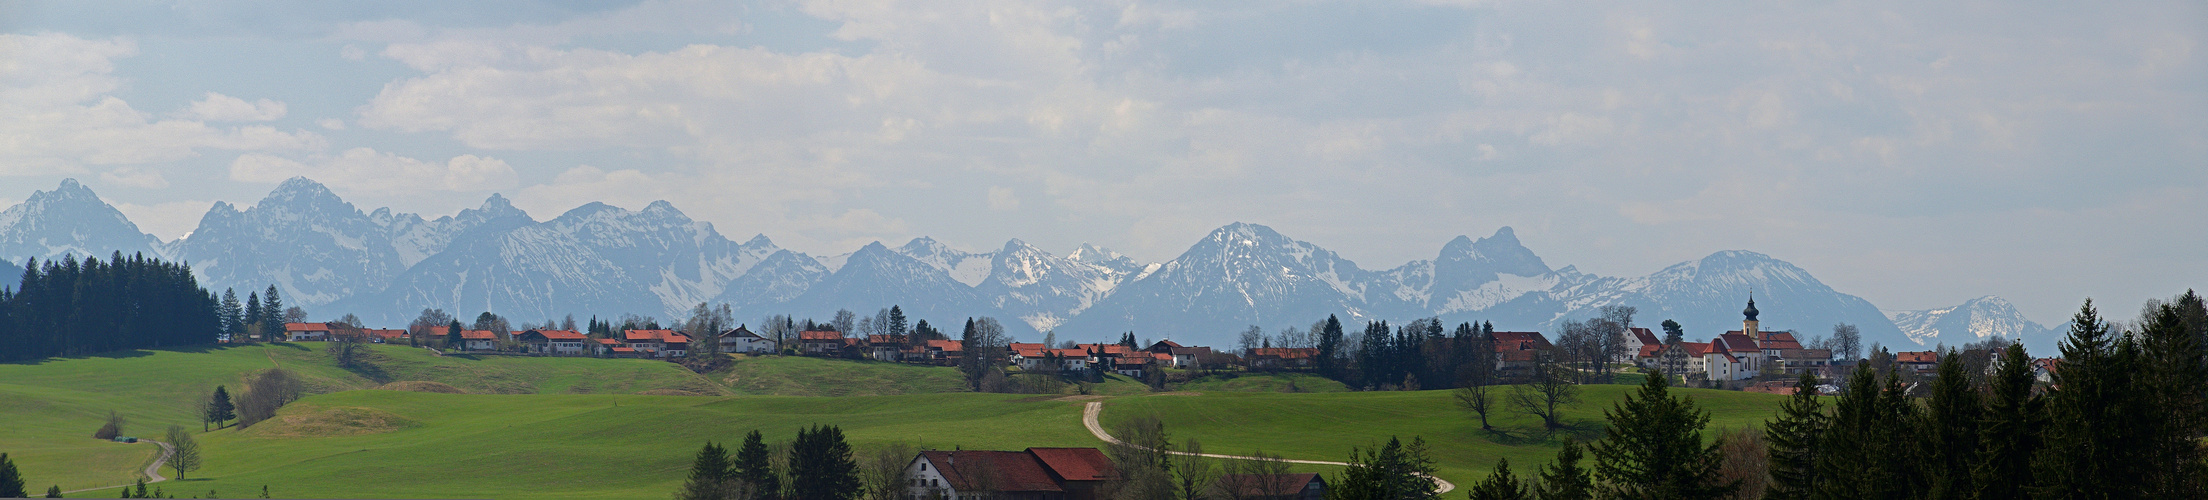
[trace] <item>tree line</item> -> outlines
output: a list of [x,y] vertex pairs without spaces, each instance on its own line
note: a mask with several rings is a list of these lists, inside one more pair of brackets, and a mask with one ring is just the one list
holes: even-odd
[[34,261],[28,265],[18,288],[0,290],[0,362],[60,356],[77,356],[103,352],[214,343],[223,325],[217,314],[217,299],[198,285],[188,266],[135,255],[126,257],[116,252],[109,260],[63,258],[42,263]]
[[1590,446],[1594,467],[1580,467],[1581,451],[1570,443],[1535,479],[1520,479],[1502,462],[1468,494],[1475,499],[1567,498],[1980,499],[2041,498],[2208,498],[2208,348],[2208,306],[2191,290],[2170,301],[2149,301],[2137,320],[2126,326],[2103,319],[2090,300],[2072,317],[2057,360],[2040,381],[2040,368],[2021,345],[2007,345],[1989,370],[1974,369],[1952,350],[1943,354],[1924,397],[1913,397],[1900,371],[1859,362],[1839,396],[1818,396],[1815,374],[1802,373],[1796,391],[1761,432],[1741,431],[1707,441],[1702,433],[1710,417],[1689,399],[1666,396],[1667,377],[1652,373],[1639,392],[1605,413],[1610,425],[1606,436]]

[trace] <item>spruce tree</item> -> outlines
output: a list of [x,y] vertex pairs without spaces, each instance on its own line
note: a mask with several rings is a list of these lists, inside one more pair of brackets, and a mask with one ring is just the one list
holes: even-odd
[[[2140,348],[2144,368],[2136,385],[2143,411],[2135,420],[2144,437],[2148,478],[2146,493],[2154,498],[2201,498],[2208,495],[2203,478],[2208,475],[2202,460],[2201,439],[2208,420],[2208,362],[2198,338],[2187,327],[2184,310],[2187,298],[2181,297],[2173,303],[2151,304],[2139,328]],[[2192,304],[2200,300],[2188,290]]]
[[1930,470],[1931,489],[1928,497],[1938,499],[1969,498],[1975,491],[1972,472],[1981,458],[1981,422],[1984,417],[1984,408],[1979,391],[1964,368],[1959,352],[1949,351],[1942,353],[1925,412],[1922,434],[1930,453],[1925,458]]
[[1981,430],[1981,455],[1973,472],[1973,483],[1977,489],[1974,496],[1982,499],[2025,498],[2035,481],[2031,468],[2031,460],[2040,447],[2040,436],[2043,426],[2043,401],[2033,393],[2034,375],[2030,358],[2022,344],[2011,344],[2003,354],[1990,383],[1989,403]]
[[1473,487],[1469,493],[1469,497],[1473,500],[1521,500],[1531,498],[1527,490],[1518,480],[1509,468],[1507,458],[1498,459],[1496,467],[1490,476]]
[[[43,498],[64,498],[60,489],[59,491],[58,485],[51,485]],[[216,498],[211,495],[206,498]]]
[[1768,424],[1764,430],[1767,444],[1769,483],[1763,497],[1776,500],[1805,499],[1815,490],[1818,479],[1815,468],[1819,455],[1820,441],[1830,420],[1817,393],[1818,380],[1809,370],[1803,370],[1794,393],[1781,407],[1779,418]]
[[858,475],[857,465],[839,427],[833,426],[816,426],[810,429],[801,429],[792,449],[790,474],[794,496],[801,499],[846,500],[854,498],[861,492],[862,484]]
[[1596,474],[1603,480],[1602,497],[1625,499],[1692,499],[1725,497],[1738,488],[1738,483],[1720,483],[1718,477],[1723,458],[1716,444],[1705,444],[1702,432],[1711,417],[1690,399],[1670,396],[1667,389],[1667,377],[1658,372],[1647,377],[1639,390],[1604,413],[1611,427],[1606,436],[1592,446]]
[[218,386],[214,392],[208,410],[208,419],[216,423],[219,429],[223,423],[236,418],[236,407],[224,386]]
[[463,324],[457,320],[453,320],[447,326],[446,345],[446,349],[451,350],[460,350],[465,349],[465,341],[463,335],[465,329]]
[[2143,498],[2147,475],[2141,461],[2146,458],[2136,419],[2140,417],[2135,402],[2133,381],[2135,345],[2111,331],[2088,299],[2072,320],[2067,337],[2059,345],[2063,360],[2054,372],[2047,398],[2048,425],[2044,445],[2034,460],[2034,473],[2038,480],[2035,496],[2058,498]]
[[264,316],[265,311],[261,304],[258,292],[249,292],[249,296],[245,306],[244,315],[244,323],[240,326],[248,333],[260,332],[264,337],[256,340],[264,341],[268,340],[267,331],[264,327],[266,320]]
[[270,285],[265,292],[262,299],[262,319],[264,323],[263,331],[265,335],[282,335],[284,331],[285,309],[279,291],[275,285]]
[[1555,463],[1538,471],[1541,482],[1539,497],[1545,500],[1589,500],[1593,498],[1594,486],[1591,472],[1579,464],[1584,458],[1583,450],[1576,440],[1567,439],[1562,449],[1558,452]]
[[677,500],[719,500],[732,497],[730,489],[732,481],[731,463],[725,449],[714,443],[708,441],[696,456],[686,482],[676,494]]
[[772,453],[764,442],[761,431],[753,430],[746,436],[745,440],[737,452],[733,466],[733,472],[738,480],[744,483],[749,490],[757,492],[760,498],[772,498],[779,495],[780,489],[779,476],[772,461]]
[[[1883,390],[1880,377],[1868,363],[1858,363],[1846,390],[1836,402],[1829,423],[1818,447],[1814,470],[1815,478],[1811,497],[1823,499],[1882,498],[1905,498],[1920,491],[1910,486],[1901,469],[1907,466],[1904,461],[1912,459],[1901,447],[1901,443],[1911,440],[1916,427],[1896,412],[1897,404],[1911,404],[1897,391]],[[1899,376],[1889,373],[1885,381],[1898,388]]]
[[235,295],[233,289],[225,289],[219,314],[222,325],[222,332],[232,335],[235,341],[236,336],[244,333],[243,323],[244,319],[242,306]]
[[5,452],[0,452],[0,498],[20,498],[27,497],[25,482],[14,463]]

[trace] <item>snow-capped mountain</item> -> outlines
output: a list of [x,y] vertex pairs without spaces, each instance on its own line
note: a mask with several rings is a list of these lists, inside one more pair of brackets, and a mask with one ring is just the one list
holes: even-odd
[[1951,348],[1959,348],[1968,343],[1979,342],[1994,337],[2023,342],[2028,350],[2037,355],[2053,352],[2059,332],[2025,318],[2011,303],[1999,297],[1990,295],[1970,300],[1960,305],[1946,308],[1887,312],[1894,324],[1918,346],[1944,345]]
[[159,256],[160,240],[143,232],[120,211],[100,199],[96,193],[72,179],[65,179],[53,191],[36,191],[25,201],[0,212],[0,256],[17,263],[34,258],[44,261],[68,255],[106,259],[118,251],[125,255],[143,253],[149,256]]
[[1365,289],[1374,274],[1317,245],[1288,238],[1270,228],[1256,224],[1236,223],[1214,230],[1187,251],[1139,279],[1120,285],[1117,290],[1088,310],[1064,323],[1060,332],[1093,336],[1115,331],[1135,331],[1180,339],[1223,340],[1250,325],[1272,326],[1306,324],[1329,313],[1343,315],[1345,320],[1366,318]]
[[709,223],[693,221],[665,201],[658,201],[637,212],[598,203],[584,205],[543,223],[527,224],[502,231],[478,231],[456,237],[449,247],[407,270],[382,292],[334,305],[334,309],[373,311],[386,321],[403,321],[424,306],[459,311],[491,311],[519,320],[555,319],[569,314],[611,317],[626,313],[675,318],[722,293],[722,287],[780,249],[762,235],[739,245],[719,235]]
[[722,293],[713,302],[741,305],[748,310],[768,311],[799,296],[832,272],[813,257],[787,250],[780,250],[763,259],[742,275],[724,285]]
[[242,295],[274,284],[283,292],[286,305],[316,306],[379,290],[407,267],[392,240],[389,228],[343,200],[322,185],[304,178],[293,178],[286,181],[252,207],[242,211],[226,202],[216,202],[189,237],[175,244],[173,257],[191,263],[210,291],[233,287]]
[[942,270],[953,279],[970,287],[979,285],[990,276],[992,268],[993,253],[969,253],[951,248],[931,238],[923,236],[912,240],[894,250],[901,253],[935,268]]
[[[1014,238],[994,255],[989,275],[976,289],[989,305],[1039,331],[1051,330],[1068,319],[1080,314],[1098,301],[1110,295],[1128,274],[1126,268],[1135,266],[1110,266],[1090,263],[1066,257],[1059,257]],[[1122,257],[1118,260],[1131,264],[1133,260]],[[1084,244],[1083,250],[1100,251]]]
[[1598,315],[1600,306],[1623,305],[1638,307],[1637,324],[1653,325],[1669,318],[1684,325],[1688,338],[1703,339],[1742,328],[1744,302],[1752,292],[1760,312],[1760,329],[1767,331],[1792,330],[1805,341],[1830,334],[1834,326],[1843,322],[1859,327],[1865,347],[1874,341],[1890,347],[1914,345],[1874,305],[1860,298],[1834,290],[1797,266],[1754,251],[1720,251],[1698,260],[1676,264],[1645,277],[1580,279],[1550,293],[1563,306],[1557,318],[1590,318]]
[[[734,304],[734,308],[750,317],[779,313],[827,320],[839,309],[848,309],[863,315],[871,314],[878,309],[899,305],[907,317],[927,319],[940,324],[952,324],[952,319],[995,314],[972,287],[955,280],[945,270],[875,242],[849,255],[842,266],[810,287],[802,294],[776,307],[764,309],[754,305]],[[1003,321],[1008,333],[1022,335],[1032,333],[1023,322]]]

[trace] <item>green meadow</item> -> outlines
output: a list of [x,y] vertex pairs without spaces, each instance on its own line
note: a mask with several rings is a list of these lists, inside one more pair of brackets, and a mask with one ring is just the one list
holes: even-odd
[[[1259,449],[1297,459],[1344,460],[1352,446],[1370,446],[1394,436],[1424,436],[1446,479],[1464,485],[1484,474],[1497,457],[1508,457],[1524,471],[1548,460],[1564,437],[1599,438],[1604,410],[1633,387],[1589,385],[1567,419],[1575,428],[1557,433],[1539,432],[1537,421],[1508,411],[1495,420],[1507,434],[1483,434],[1446,391],[1282,393],[1278,390],[1338,390],[1308,375],[1200,379],[1169,393],[1145,393],[1139,383],[1116,377],[1090,388],[1097,396],[1078,398],[968,393],[954,369],[853,361],[773,357],[740,359],[729,369],[701,375],[669,363],[645,360],[444,356],[397,346],[376,346],[370,367],[346,369],[332,365],[313,343],[268,345],[147,351],[0,365],[0,435],[0,449],[13,457],[34,491],[53,484],[71,490],[132,482],[158,448],[98,441],[89,437],[110,409],[130,419],[126,435],[157,438],[169,423],[199,430],[193,403],[219,383],[237,388],[246,374],[278,365],[299,373],[317,393],[285,408],[277,418],[248,429],[224,429],[198,435],[207,465],[184,480],[156,483],[181,498],[216,491],[232,499],[256,496],[264,484],[277,496],[320,497],[663,498],[682,481],[691,455],[704,441],[735,442],[754,428],[779,442],[810,424],[838,424],[862,452],[897,440],[928,448],[1017,449],[1034,446],[1100,446],[1080,424],[1081,400],[1104,398],[1106,426],[1146,413],[1160,416],[1176,439],[1195,437],[1212,453],[1240,453]],[[1760,425],[1776,408],[1780,395],[1682,389],[1712,412],[1715,427]],[[373,389],[398,380],[438,382],[468,391],[466,395]],[[103,489],[71,496],[113,496]]]

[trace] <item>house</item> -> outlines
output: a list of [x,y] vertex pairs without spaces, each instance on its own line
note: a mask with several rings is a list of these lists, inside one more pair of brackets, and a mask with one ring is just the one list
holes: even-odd
[[1008,361],[1023,370],[1033,371],[1047,361],[1045,353],[1050,349],[1044,344],[1038,343],[1008,343],[1007,348],[1009,357]]
[[1534,366],[1549,359],[1554,346],[1540,332],[1492,332],[1493,346],[1497,356],[1497,373],[1503,380],[1526,380],[1531,378]]
[[1156,353],[1142,352],[1136,352],[1110,358],[1113,373],[1131,377],[1141,378],[1145,372],[1154,368]]
[[1746,375],[1740,378],[1751,378],[1760,371],[1768,358],[1764,351],[1749,334],[1737,332],[1729,332],[1712,341],[1713,348],[1720,348],[1726,353],[1733,356],[1741,365],[1741,370]]
[[866,353],[869,358],[882,361],[899,361],[908,343],[908,336],[902,335],[867,335],[863,344]]
[[908,498],[986,498],[1012,500],[1094,500],[1099,486],[1118,477],[1117,469],[1106,456],[1095,448],[1029,448],[1023,451],[945,450],[923,451],[906,468]]
[[682,357],[686,355],[691,340],[687,335],[680,333],[670,333],[662,337],[663,346],[660,352],[660,357],[669,358]]
[[326,323],[285,323],[286,339],[290,341],[326,341],[332,328]]
[[1645,368],[1652,368],[1659,367],[1662,363],[1662,353],[1668,346],[1660,344],[1654,344],[1640,346],[1634,354],[1634,365]]
[[499,337],[496,332],[488,330],[462,330],[461,335],[463,342],[463,349],[474,351],[490,351],[496,349]]
[[725,353],[767,354],[775,352],[778,348],[773,340],[765,338],[750,331],[745,326],[740,326],[735,329],[729,330],[720,334],[720,350]]
[[808,355],[831,356],[838,354],[844,345],[844,333],[836,331],[819,331],[802,331],[799,335],[800,352]]
[[1781,349],[1777,358],[1787,375],[1797,375],[1807,370],[1822,376],[1827,373],[1832,365],[1832,355],[1830,349]]
[[676,334],[673,330],[659,329],[657,330],[623,330],[620,340],[639,355],[646,357],[661,357],[660,352],[666,349],[665,337]]
[[1044,351],[1045,361],[1054,360],[1060,363],[1059,369],[1063,371],[1080,371],[1089,369],[1090,361],[1087,351],[1080,349],[1048,349]]
[[396,343],[409,337],[405,330],[393,329],[365,329],[361,331],[369,342],[380,343]]
[[932,339],[926,341],[920,346],[919,361],[944,365],[956,365],[963,357],[963,340]]
[[1650,329],[1637,327],[1629,328],[1628,334],[1623,336],[1625,349],[1619,354],[1619,358],[1613,361],[1623,363],[1636,363],[1641,359],[1640,353],[1650,346],[1660,346],[1661,342],[1658,338]]
[[530,352],[542,354],[577,355],[586,353],[586,343],[592,340],[580,332],[561,330],[546,330],[532,329],[515,336],[516,340],[527,345]]
[[1322,476],[1316,473],[1294,474],[1224,474],[1213,482],[1211,496],[1221,498],[1237,498],[1267,500],[1321,500],[1325,498],[1326,484]]
[[588,344],[596,355],[603,356],[613,356],[615,348],[623,349],[627,349],[630,354],[634,352],[633,348],[626,347],[617,340],[613,339],[591,339]]
[[1319,350],[1315,348],[1253,348],[1246,360],[1250,367],[1256,369],[1292,369],[1299,370],[1312,368],[1317,360]]
[[1899,369],[1912,370],[1919,374],[1931,374],[1936,372],[1939,359],[1939,353],[1935,351],[1916,351],[1912,352],[1894,352],[1894,362]]
[[1184,346],[1168,339],[1156,342],[1143,350],[1153,353],[1170,355],[1171,359],[1165,363],[1169,366],[1179,368],[1193,368],[1198,366],[1204,358],[1212,353],[1212,349],[1208,347],[1196,346]]

